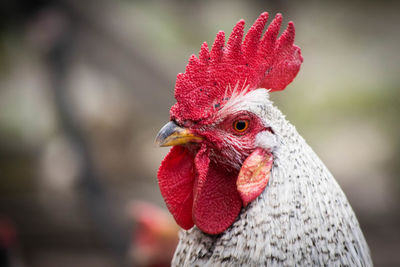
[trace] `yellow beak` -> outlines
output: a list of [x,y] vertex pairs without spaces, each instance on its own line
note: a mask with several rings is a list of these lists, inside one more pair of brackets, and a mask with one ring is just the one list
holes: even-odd
[[190,132],[190,130],[178,126],[175,122],[171,121],[162,127],[158,134],[156,138],[156,143],[160,146],[162,147],[180,145],[190,143],[197,143],[202,142],[203,138]]

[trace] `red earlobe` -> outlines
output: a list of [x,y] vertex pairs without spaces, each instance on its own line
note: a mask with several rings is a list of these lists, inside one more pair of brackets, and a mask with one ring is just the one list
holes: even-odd
[[242,166],[236,183],[238,191],[242,200],[244,206],[246,206],[252,201],[258,197],[264,190],[269,180],[271,168],[272,168],[273,157],[271,153],[269,153],[263,149],[257,148],[244,162]]

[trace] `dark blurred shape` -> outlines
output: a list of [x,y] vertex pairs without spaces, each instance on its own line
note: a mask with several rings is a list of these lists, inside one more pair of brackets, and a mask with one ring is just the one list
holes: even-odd
[[16,231],[14,226],[9,219],[4,218],[0,217],[0,266],[11,266],[11,259],[12,255],[11,254],[13,249],[15,249],[16,237]]
[[22,25],[39,11],[44,8],[55,2],[56,1],[48,0],[4,0],[0,2],[0,30],[2,30],[9,27],[13,27],[18,25]]
[[15,225],[10,218],[0,215],[0,266],[5,267],[11,267],[22,266],[20,262],[18,248],[17,235],[17,231]]
[[[116,217],[114,206],[101,182],[100,174],[95,167],[92,154],[88,146],[87,138],[81,128],[71,102],[69,91],[66,83],[70,68],[69,59],[73,50],[75,35],[75,29],[76,25],[61,14],[50,14],[51,19],[65,27],[57,27],[58,32],[53,32],[53,37],[50,42],[50,47],[47,56],[49,71],[52,87],[54,91],[54,101],[59,118],[60,124],[82,163],[81,172],[78,179],[78,185],[82,203],[86,209],[90,219],[99,234],[114,254],[122,266],[127,248],[127,232],[122,224]],[[64,19],[68,21],[62,23]]]

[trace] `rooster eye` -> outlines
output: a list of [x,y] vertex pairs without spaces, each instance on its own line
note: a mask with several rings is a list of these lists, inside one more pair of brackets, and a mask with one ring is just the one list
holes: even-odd
[[245,131],[248,127],[249,126],[249,122],[246,120],[238,120],[234,122],[233,127],[235,131],[241,133]]

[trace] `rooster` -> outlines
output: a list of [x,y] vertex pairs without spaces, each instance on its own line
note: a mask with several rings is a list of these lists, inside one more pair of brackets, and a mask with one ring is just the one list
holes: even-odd
[[176,104],[170,109],[170,121],[160,131],[156,139],[160,146],[173,146],[161,164],[158,173],[158,180],[161,193],[169,210],[178,224],[183,228],[179,235],[180,240],[172,261],[172,266],[276,266],[372,266],[369,250],[356,217],[347,199],[332,175],[311,148],[269,99],[269,92],[282,90],[295,78],[303,61],[300,48],[294,44],[295,29],[292,21],[278,39],[282,18],[281,14],[277,14],[263,35],[263,30],[268,19],[268,12],[260,15],[243,39],[244,29],[244,20],[240,20],[233,29],[226,44],[224,32],[219,31],[210,51],[206,42],[202,45],[198,57],[192,55],[184,73],[178,74],[175,87]]

